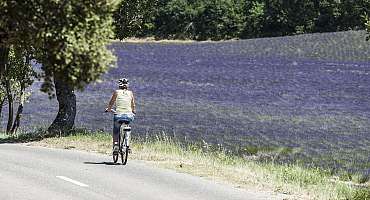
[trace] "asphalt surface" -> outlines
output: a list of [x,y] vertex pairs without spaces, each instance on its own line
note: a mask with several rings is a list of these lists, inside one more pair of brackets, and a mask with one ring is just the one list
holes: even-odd
[[164,169],[157,168],[148,165],[144,162],[129,160],[126,166],[112,164],[112,160],[110,156],[70,150],[53,149],[15,144],[0,144],[0,200],[95,200],[115,199],[126,200],[241,200],[259,200],[282,199],[281,197],[265,194],[254,193],[220,184],[201,178]]

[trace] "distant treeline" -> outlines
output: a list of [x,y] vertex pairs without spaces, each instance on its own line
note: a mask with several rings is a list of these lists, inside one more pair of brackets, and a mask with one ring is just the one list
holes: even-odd
[[234,38],[248,38],[282,36],[306,33],[343,31],[365,29],[365,17],[366,13],[370,13],[370,0],[123,0],[115,14],[116,36],[120,39],[131,37],[143,37],[154,36],[161,39],[184,39],[207,40],[207,39],[218,40]]

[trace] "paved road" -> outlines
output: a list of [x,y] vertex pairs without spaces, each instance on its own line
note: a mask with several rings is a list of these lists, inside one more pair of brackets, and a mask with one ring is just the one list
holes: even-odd
[[0,144],[0,200],[50,200],[103,200],[107,199],[134,200],[225,200],[249,200],[282,199],[275,196],[269,196],[265,194],[256,194],[215,183],[201,178],[175,172],[170,170],[166,170],[148,166],[143,162],[129,160],[128,166],[116,165],[112,165],[110,156],[67,150],[62,150],[11,144]]

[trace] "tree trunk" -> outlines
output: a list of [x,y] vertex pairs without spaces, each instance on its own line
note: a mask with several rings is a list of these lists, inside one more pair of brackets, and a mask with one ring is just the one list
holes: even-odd
[[[1,38],[0,41],[0,79],[1,83],[0,84],[3,84],[4,76],[7,66],[9,54],[9,48],[7,48],[3,46],[2,45]],[[1,114],[3,105],[6,97],[3,97],[5,98],[1,100],[0,114],[0,118],[1,118]],[[0,121],[1,123],[1,119]]]
[[20,101],[16,115],[11,131],[12,135],[16,134],[17,131],[20,125],[20,120],[22,116],[24,104],[24,90],[25,90],[24,86],[21,87],[20,96]]
[[55,119],[51,125],[48,130],[50,134],[54,135],[59,134],[68,134],[69,131],[73,129],[76,113],[76,98],[73,87],[63,82],[64,81],[58,78],[59,77],[54,77],[54,81],[56,92],[57,99],[59,104],[59,110],[57,115]]
[[6,94],[8,102],[8,119],[6,133],[9,134],[11,130],[13,122],[14,113],[13,104],[13,96],[12,94],[10,80],[6,80],[5,82]]
[[23,110],[23,104],[20,104],[18,107],[17,114],[16,112],[16,117],[13,124],[11,131],[12,136],[13,135],[16,134],[17,131],[20,125],[20,120],[22,116]]
[[2,110],[4,105],[5,99],[5,98],[1,99],[0,100],[0,130],[2,130],[1,126],[2,118]]
[[0,43],[0,79],[2,79],[4,74],[6,70],[6,66],[8,62],[9,50],[9,48],[3,47],[2,47]]

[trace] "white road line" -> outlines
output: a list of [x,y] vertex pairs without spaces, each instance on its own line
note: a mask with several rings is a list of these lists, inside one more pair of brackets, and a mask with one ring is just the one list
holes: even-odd
[[87,187],[89,186],[85,184],[75,180],[69,178],[64,176],[56,176],[56,177],[65,181],[70,182],[79,186],[83,187]]

